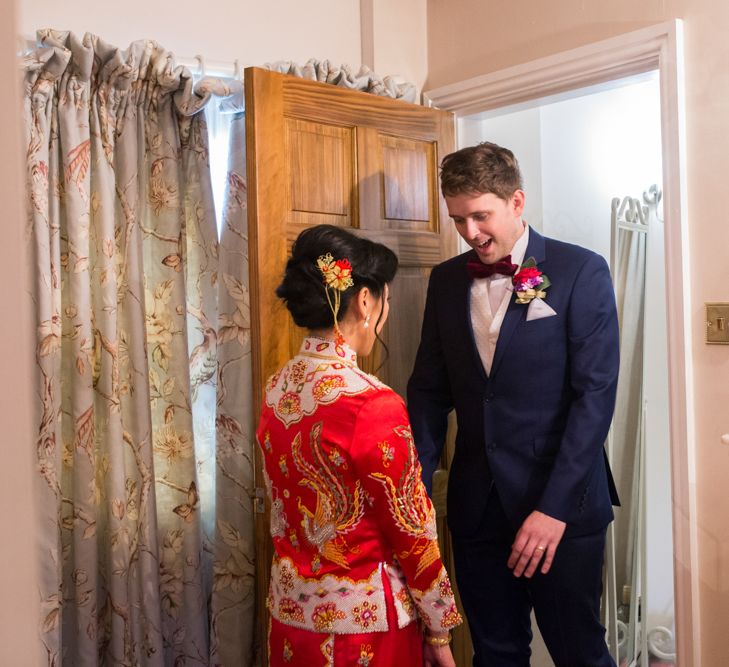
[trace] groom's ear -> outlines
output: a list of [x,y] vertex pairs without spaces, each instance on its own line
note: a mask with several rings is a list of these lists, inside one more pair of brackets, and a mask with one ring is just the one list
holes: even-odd
[[515,216],[521,216],[524,210],[525,204],[525,194],[523,190],[517,188],[512,195],[510,202]]

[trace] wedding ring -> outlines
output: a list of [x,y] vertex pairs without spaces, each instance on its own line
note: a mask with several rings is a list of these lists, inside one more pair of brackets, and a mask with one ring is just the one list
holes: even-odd
[[540,546],[535,547],[535,552],[536,550],[543,551],[546,549],[545,547],[540,545]]

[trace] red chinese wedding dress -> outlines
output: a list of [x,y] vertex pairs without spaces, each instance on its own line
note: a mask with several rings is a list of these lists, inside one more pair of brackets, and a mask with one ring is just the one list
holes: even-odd
[[269,380],[257,436],[264,460],[265,479],[271,504],[271,531],[274,549],[268,605],[270,610],[269,655],[270,667],[423,667],[421,626],[440,633],[461,623],[447,574],[440,559],[433,508],[424,488],[405,405],[395,392],[357,367],[355,354],[348,346],[312,337],[305,339],[298,355]]

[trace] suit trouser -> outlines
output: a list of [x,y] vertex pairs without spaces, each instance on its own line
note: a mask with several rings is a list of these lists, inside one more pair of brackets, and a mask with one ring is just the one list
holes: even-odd
[[454,536],[455,574],[474,645],[474,667],[528,667],[531,653],[530,644],[532,637],[530,614],[532,607],[543,638],[556,667],[615,667],[605,641],[605,630],[600,621],[599,613],[602,588],[602,568],[606,531],[563,539],[558,547],[550,572],[544,575],[537,571],[531,579],[514,576],[506,564],[516,535],[505,514],[496,490],[492,488],[481,528],[475,536]]

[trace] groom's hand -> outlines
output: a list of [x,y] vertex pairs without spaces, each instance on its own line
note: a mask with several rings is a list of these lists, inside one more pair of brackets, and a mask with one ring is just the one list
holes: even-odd
[[541,572],[545,574],[550,570],[556,550],[562,538],[566,527],[566,523],[538,511],[533,511],[526,519],[517,533],[508,562],[508,567],[513,570],[513,574],[518,577],[523,575],[529,578],[533,576],[538,566],[542,562]]

